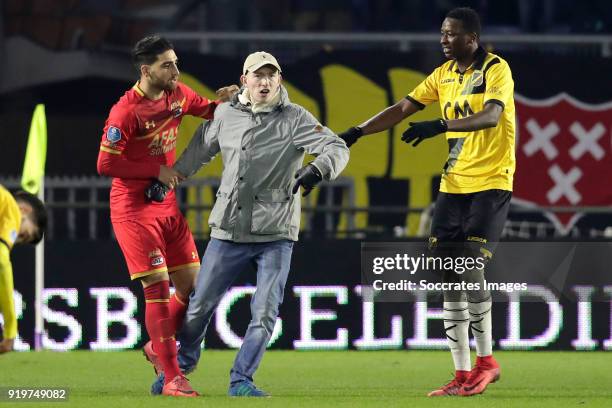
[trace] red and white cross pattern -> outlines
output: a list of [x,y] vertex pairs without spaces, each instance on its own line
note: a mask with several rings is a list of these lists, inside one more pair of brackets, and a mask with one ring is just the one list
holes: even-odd
[[[514,182],[514,201],[530,205],[555,206],[612,206],[612,101],[604,104],[594,105],[581,102],[564,93],[548,99],[542,100],[532,100],[515,94],[517,117],[517,136],[516,151],[517,167]],[[567,233],[583,214],[577,213],[547,213],[547,217],[552,221],[561,233]]]

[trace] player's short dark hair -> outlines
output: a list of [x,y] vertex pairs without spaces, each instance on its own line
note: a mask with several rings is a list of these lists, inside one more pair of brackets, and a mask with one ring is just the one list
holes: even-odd
[[143,38],[136,43],[131,52],[132,62],[137,71],[140,72],[141,65],[152,65],[157,59],[158,55],[174,48],[173,44],[165,38],[158,35],[152,35]]
[[30,243],[35,245],[41,241],[47,229],[48,219],[47,211],[43,202],[36,196],[25,191],[19,191],[14,193],[14,197],[17,202],[21,201],[28,204],[32,207],[32,212],[33,222],[37,225],[38,229],[37,234]]
[[464,30],[469,33],[475,33],[478,39],[480,37],[481,29],[481,25],[479,16],[476,11],[471,8],[467,7],[460,7],[451,10],[446,14],[446,18],[450,18],[455,19],[461,21]]

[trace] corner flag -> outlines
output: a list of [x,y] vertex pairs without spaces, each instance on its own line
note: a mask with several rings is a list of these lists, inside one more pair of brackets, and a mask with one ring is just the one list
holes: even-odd
[[43,104],[38,104],[35,108],[30,128],[23,172],[21,182],[22,188],[26,191],[36,195],[40,189],[45,167],[47,148],[47,128],[46,123],[45,108]]
[[[46,162],[47,144],[47,130],[44,104],[38,104],[35,108],[31,123],[22,177],[21,185],[24,190],[39,197],[44,203],[44,171]],[[44,323],[42,314],[43,306],[42,295],[44,287],[44,244],[36,245],[35,254],[35,322],[34,335],[35,349],[40,351],[43,347],[43,343]]]

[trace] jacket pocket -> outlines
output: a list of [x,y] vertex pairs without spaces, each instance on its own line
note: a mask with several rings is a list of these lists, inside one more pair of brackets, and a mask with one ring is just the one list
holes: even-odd
[[227,192],[219,188],[216,194],[216,200],[212,210],[210,214],[208,222],[210,227],[225,229],[230,228],[231,208],[231,199],[232,191]]
[[257,193],[254,198],[253,204],[251,226],[251,233],[263,235],[282,234],[288,233],[292,212],[292,195],[285,190],[281,189],[265,189]]

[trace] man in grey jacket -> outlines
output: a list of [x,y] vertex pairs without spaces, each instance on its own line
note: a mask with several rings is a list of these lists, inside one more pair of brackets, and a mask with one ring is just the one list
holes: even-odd
[[[290,102],[286,90],[281,84],[281,69],[276,59],[267,52],[257,52],[248,56],[244,64],[241,80],[243,87],[230,101],[217,107],[214,119],[201,125],[173,168],[189,178],[221,152],[224,168],[214,207],[210,214],[211,238],[205,253],[194,291],[191,296],[183,327],[179,337],[181,344],[178,358],[182,369],[188,373],[195,368],[200,356],[200,347],[212,315],[219,302],[239,274],[253,265],[257,268],[257,287],[251,302],[251,320],[230,374],[229,396],[267,396],[253,384],[253,375],[258,367],[274,328],[288,275],[293,244],[298,238],[301,208],[300,196],[296,194],[301,186],[306,196],[319,181],[336,179],[349,160],[349,151],[344,141],[318,122],[306,109]],[[302,168],[305,152],[314,155],[316,159]],[[151,392],[157,392],[155,383]]]

